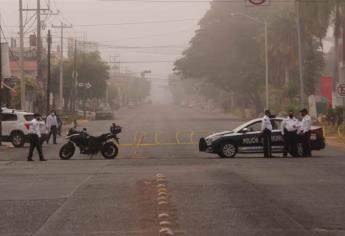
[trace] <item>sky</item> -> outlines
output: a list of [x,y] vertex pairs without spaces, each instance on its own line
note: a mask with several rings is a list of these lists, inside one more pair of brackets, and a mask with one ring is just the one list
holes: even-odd
[[[58,25],[62,22],[74,25],[72,29],[65,29],[65,37],[76,37],[80,40],[96,41],[101,45],[99,48],[105,61],[113,61],[115,56],[116,61],[121,61],[121,72],[129,71],[137,73],[147,70],[153,71],[149,77],[163,79],[172,73],[173,62],[182,56],[182,52],[188,47],[189,42],[198,28],[198,23],[211,5],[206,2],[145,2],[126,0],[121,1],[89,0],[50,0],[50,5],[53,11],[59,10],[61,14],[48,17],[44,16],[46,28],[42,33],[44,37],[52,24]],[[19,21],[18,0],[0,0],[0,9],[2,25],[8,38],[17,37]],[[60,44],[60,33],[58,29],[52,29],[54,49]],[[23,0],[24,8],[36,8],[36,0]],[[35,31],[35,25],[28,24],[27,30]],[[41,0],[42,8],[46,7],[49,0]],[[23,16],[29,18],[31,13],[29,13]]]

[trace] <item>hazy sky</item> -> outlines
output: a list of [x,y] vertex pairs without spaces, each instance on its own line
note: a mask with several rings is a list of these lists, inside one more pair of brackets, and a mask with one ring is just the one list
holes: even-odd
[[[157,2],[123,1],[79,0],[50,0],[52,10],[60,10],[60,15],[56,16],[51,16],[46,20],[47,30],[53,24],[58,24],[62,21],[65,23],[74,25],[73,29],[66,29],[66,37],[76,35],[81,41],[85,37],[91,41],[96,41],[103,45],[100,47],[104,60],[109,61],[111,56],[120,56],[122,62],[163,61],[173,61],[180,57],[182,52],[188,45],[189,41],[198,27],[198,22],[205,13],[209,7],[209,3],[200,3]],[[18,5],[19,0],[0,0],[0,7],[2,23],[4,27],[7,37],[17,37],[19,20]],[[152,77],[165,77],[172,72],[173,62],[168,63],[136,63],[122,64],[122,70],[129,69],[134,72],[139,72],[145,70],[152,70]],[[35,8],[36,4],[36,0],[23,0],[24,7]],[[42,8],[47,6],[48,0],[41,0]],[[58,37],[60,32],[56,29],[52,29],[54,36]],[[55,48],[59,42],[59,38],[54,38]],[[134,24],[112,25],[101,25],[104,24],[120,24],[123,23],[132,23]],[[136,24],[141,22],[148,22],[144,24]],[[46,36],[46,30],[42,33]],[[139,47],[137,48],[127,48],[129,47]],[[35,25],[31,28],[34,30]]]

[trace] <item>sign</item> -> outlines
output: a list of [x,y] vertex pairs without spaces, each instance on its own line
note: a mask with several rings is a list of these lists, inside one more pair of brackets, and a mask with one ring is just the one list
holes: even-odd
[[333,79],[332,77],[322,76],[320,79],[320,95],[325,98],[327,99],[328,104],[332,105],[333,93]]
[[270,1],[271,0],[245,0],[247,6],[260,6],[269,5]]
[[89,89],[93,86],[88,82],[89,83],[83,83],[79,82],[78,85],[78,87],[86,87],[84,88]]
[[338,84],[336,87],[337,95],[341,97],[344,97],[345,99],[345,84]]
[[88,89],[92,87],[92,86],[89,82],[85,84],[85,87]]

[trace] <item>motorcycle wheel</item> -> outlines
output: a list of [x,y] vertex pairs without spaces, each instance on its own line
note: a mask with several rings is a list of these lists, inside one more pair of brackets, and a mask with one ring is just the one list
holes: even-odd
[[107,159],[115,159],[115,158],[118,154],[118,148],[115,144],[111,143],[108,143],[104,144],[101,150],[101,152],[104,158]]
[[68,160],[74,155],[75,151],[75,146],[71,143],[66,143],[68,144],[64,144],[61,148],[59,152],[60,159],[63,160]]

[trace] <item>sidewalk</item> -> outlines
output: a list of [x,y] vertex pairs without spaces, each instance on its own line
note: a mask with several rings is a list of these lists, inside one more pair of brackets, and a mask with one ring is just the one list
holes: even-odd
[[345,149],[345,141],[340,138],[341,137],[334,135],[330,135],[332,136],[327,136],[326,139],[326,144],[327,144],[333,147]]

